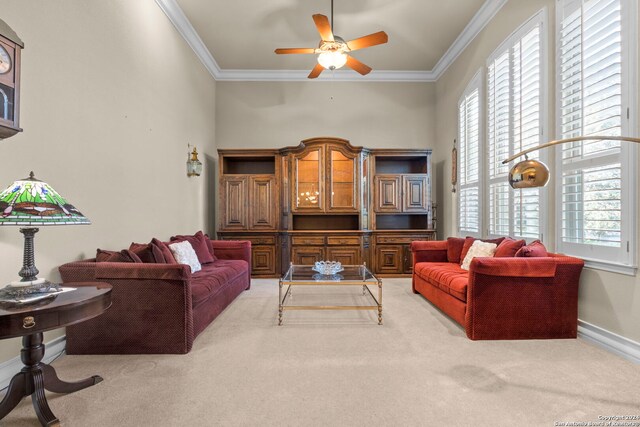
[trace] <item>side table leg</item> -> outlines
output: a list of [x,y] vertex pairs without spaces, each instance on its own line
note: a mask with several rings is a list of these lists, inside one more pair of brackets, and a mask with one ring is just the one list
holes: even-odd
[[13,410],[24,397],[28,395],[26,392],[26,375],[24,372],[20,372],[13,377],[7,390],[6,394],[0,404],[0,420],[2,419]]
[[59,421],[52,412],[48,405],[44,390],[44,382],[43,373],[39,370],[33,370],[31,373],[34,384],[34,391],[32,394],[32,400],[35,411],[40,421],[43,426],[59,426]]
[[94,385],[103,381],[102,377],[96,375],[80,381],[74,382],[68,382],[60,380],[57,375],[55,370],[52,366],[45,364],[41,364],[40,367],[43,373],[44,379],[44,388],[49,391],[57,393],[71,393]]

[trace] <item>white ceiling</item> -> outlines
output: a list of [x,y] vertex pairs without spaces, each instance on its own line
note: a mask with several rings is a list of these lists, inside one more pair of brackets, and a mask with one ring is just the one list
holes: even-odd
[[[314,55],[275,55],[274,49],[280,47],[316,47],[320,39],[312,19],[312,14],[321,13],[330,17],[330,0],[240,0],[223,2],[219,0],[155,0],[216,80],[306,80],[306,75],[315,64]],[[365,77],[370,81],[434,81],[483,28],[507,0],[334,0],[334,33],[348,40],[383,30],[389,35],[389,43],[353,52],[353,56],[372,67],[374,71]],[[339,70],[337,79],[351,80],[364,78],[353,71]]]

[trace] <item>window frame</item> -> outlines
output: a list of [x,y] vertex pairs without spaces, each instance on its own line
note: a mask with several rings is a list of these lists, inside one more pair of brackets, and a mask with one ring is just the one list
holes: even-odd
[[[619,248],[613,249],[605,246],[566,242],[562,241],[563,193],[563,172],[562,145],[555,148],[555,193],[555,217],[556,225],[555,238],[557,251],[582,258],[586,267],[634,276],[637,271],[637,227],[636,223],[637,213],[637,175],[635,171],[638,160],[638,150],[635,143],[621,142],[619,156],[621,167],[621,198],[623,202],[621,212],[621,234],[628,237],[625,244],[623,239]],[[637,52],[638,44],[637,0],[620,0],[622,9],[621,18],[621,68],[622,72],[621,85],[622,134],[628,136],[637,136],[639,132],[636,109],[638,84]],[[556,136],[562,138],[561,75],[561,37],[564,0],[556,0],[555,57],[555,106]],[[599,156],[584,162],[591,164],[583,166],[582,170],[602,164],[604,156]],[[617,260],[613,260],[611,255],[617,253]],[[597,256],[604,253],[608,258]]]
[[[478,238],[482,237],[483,231],[485,227],[484,222],[484,204],[485,188],[484,163],[482,160],[482,155],[485,151],[484,147],[485,141],[485,112],[484,107],[485,103],[483,86],[484,76],[483,68],[480,68],[471,79],[460,97],[457,104],[457,126],[458,156],[457,175],[456,226],[457,235],[464,235]],[[473,232],[466,230],[462,230],[460,222],[460,197],[461,191],[465,188],[473,188],[475,185],[461,185],[461,167],[462,161],[461,156],[460,119],[460,104],[476,90],[478,91],[478,180],[477,184],[478,192],[478,232]]]

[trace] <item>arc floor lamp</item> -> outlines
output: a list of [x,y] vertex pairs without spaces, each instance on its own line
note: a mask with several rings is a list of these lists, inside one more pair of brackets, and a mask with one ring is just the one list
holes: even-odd
[[519,162],[512,167],[508,177],[510,186],[515,189],[542,187],[548,183],[550,173],[548,168],[543,162],[533,159],[528,159],[527,154],[531,152],[556,145],[573,142],[591,140],[609,140],[624,141],[640,143],[640,138],[629,137],[625,136],[582,136],[556,140],[534,147],[530,148],[512,156],[501,163],[506,164],[522,156],[525,156],[525,160]]

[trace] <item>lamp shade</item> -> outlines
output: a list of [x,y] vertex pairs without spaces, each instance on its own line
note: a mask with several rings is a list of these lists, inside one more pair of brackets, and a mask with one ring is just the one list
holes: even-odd
[[59,194],[48,184],[35,178],[32,171],[28,178],[15,181],[12,185],[0,193],[0,225],[32,226],[66,225],[75,224],[90,224],[89,220],[79,211]]
[[549,171],[547,166],[543,163],[537,160],[531,160],[527,159],[518,163],[512,167],[509,173],[509,183],[511,187],[515,189],[524,188],[530,188],[543,187],[549,182]]
[[347,60],[347,55],[343,52],[339,50],[334,51],[326,51],[319,54],[318,59],[318,63],[326,69],[331,70],[338,69],[345,65]]

